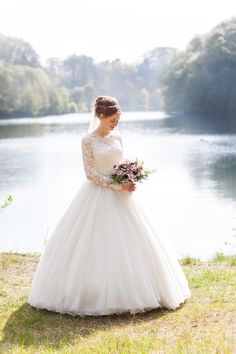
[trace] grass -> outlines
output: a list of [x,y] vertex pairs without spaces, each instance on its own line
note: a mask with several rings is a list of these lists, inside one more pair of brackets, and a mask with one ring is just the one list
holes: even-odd
[[39,254],[0,253],[0,353],[54,353],[77,353],[131,353],[154,354],[165,353],[170,354],[179,353],[183,354],[232,353],[236,353],[236,277],[235,256],[225,256],[218,253],[211,261],[205,262],[189,257],[182,258],[181,263],[188,280],[192,293],[192,298],[179,308],[173,311],[162,308],[139,314],[133,315],[127,314],[96,317],[83,317],[57,314],[46,310],[38,310],[25,303],[35,269],[39,260]]
[[223,254],[224,253],[218,252],[220,253],[216,253],[216,254],[213,258],[213,262],[223,262],[229,260],[231,266],[232,265],[236,265],[236,255],[230,256],[230,257]]

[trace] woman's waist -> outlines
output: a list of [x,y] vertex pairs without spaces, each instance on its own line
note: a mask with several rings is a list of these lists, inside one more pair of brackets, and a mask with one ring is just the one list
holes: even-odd
[[101,168],[97,167],[95,168],[95,172],[96,172],[105,176],[109,176],[113,173],[114,169],[114,164],[112,167],[106,168]]

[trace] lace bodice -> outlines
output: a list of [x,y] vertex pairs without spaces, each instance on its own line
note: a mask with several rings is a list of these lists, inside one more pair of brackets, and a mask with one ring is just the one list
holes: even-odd
[[118,184],[113,182],[110,176],[113,171],[113,166],[117,163],[121,161],[123,157],[122,140],[120,135],[112,132],[103,138],[95,133],[90,133],[83,137],[81,142],[82,148],[82,152],[83,162],[85,173],[88,179],[99,185],[104,187],[108,187],[112,188],[116,190],[122,190],[122,186]]

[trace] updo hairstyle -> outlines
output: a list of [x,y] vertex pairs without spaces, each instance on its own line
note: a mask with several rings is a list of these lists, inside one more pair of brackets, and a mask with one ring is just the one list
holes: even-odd
[[109,96],[98,96],[95,101],[94,105],[95,115],[99,118],[100,118],[100,114],[102,114],[105,116],[103,117],[108,117],[118,112],[120,113],[120,107],[119,107],[117,99],[113,97]]

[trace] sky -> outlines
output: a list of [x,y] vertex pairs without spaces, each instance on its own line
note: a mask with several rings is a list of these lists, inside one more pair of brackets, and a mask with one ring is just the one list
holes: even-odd
[[127,63],[142,61],[143,55],[156,47],[172,47],[184,50],[195,35],[205,34],[222,21],[228,20],[236,15],[236,0],[230,0],[177,0],[121,0],[117,1],[105,0],[2,0],[0,8],[0,34],[12,37],[17,37],[29,42],[40,56],[42,62],[51,57],[58,57],[63,59],[72,54],[92,56],[95,62],[106,60],[114,60],[118,58]]

